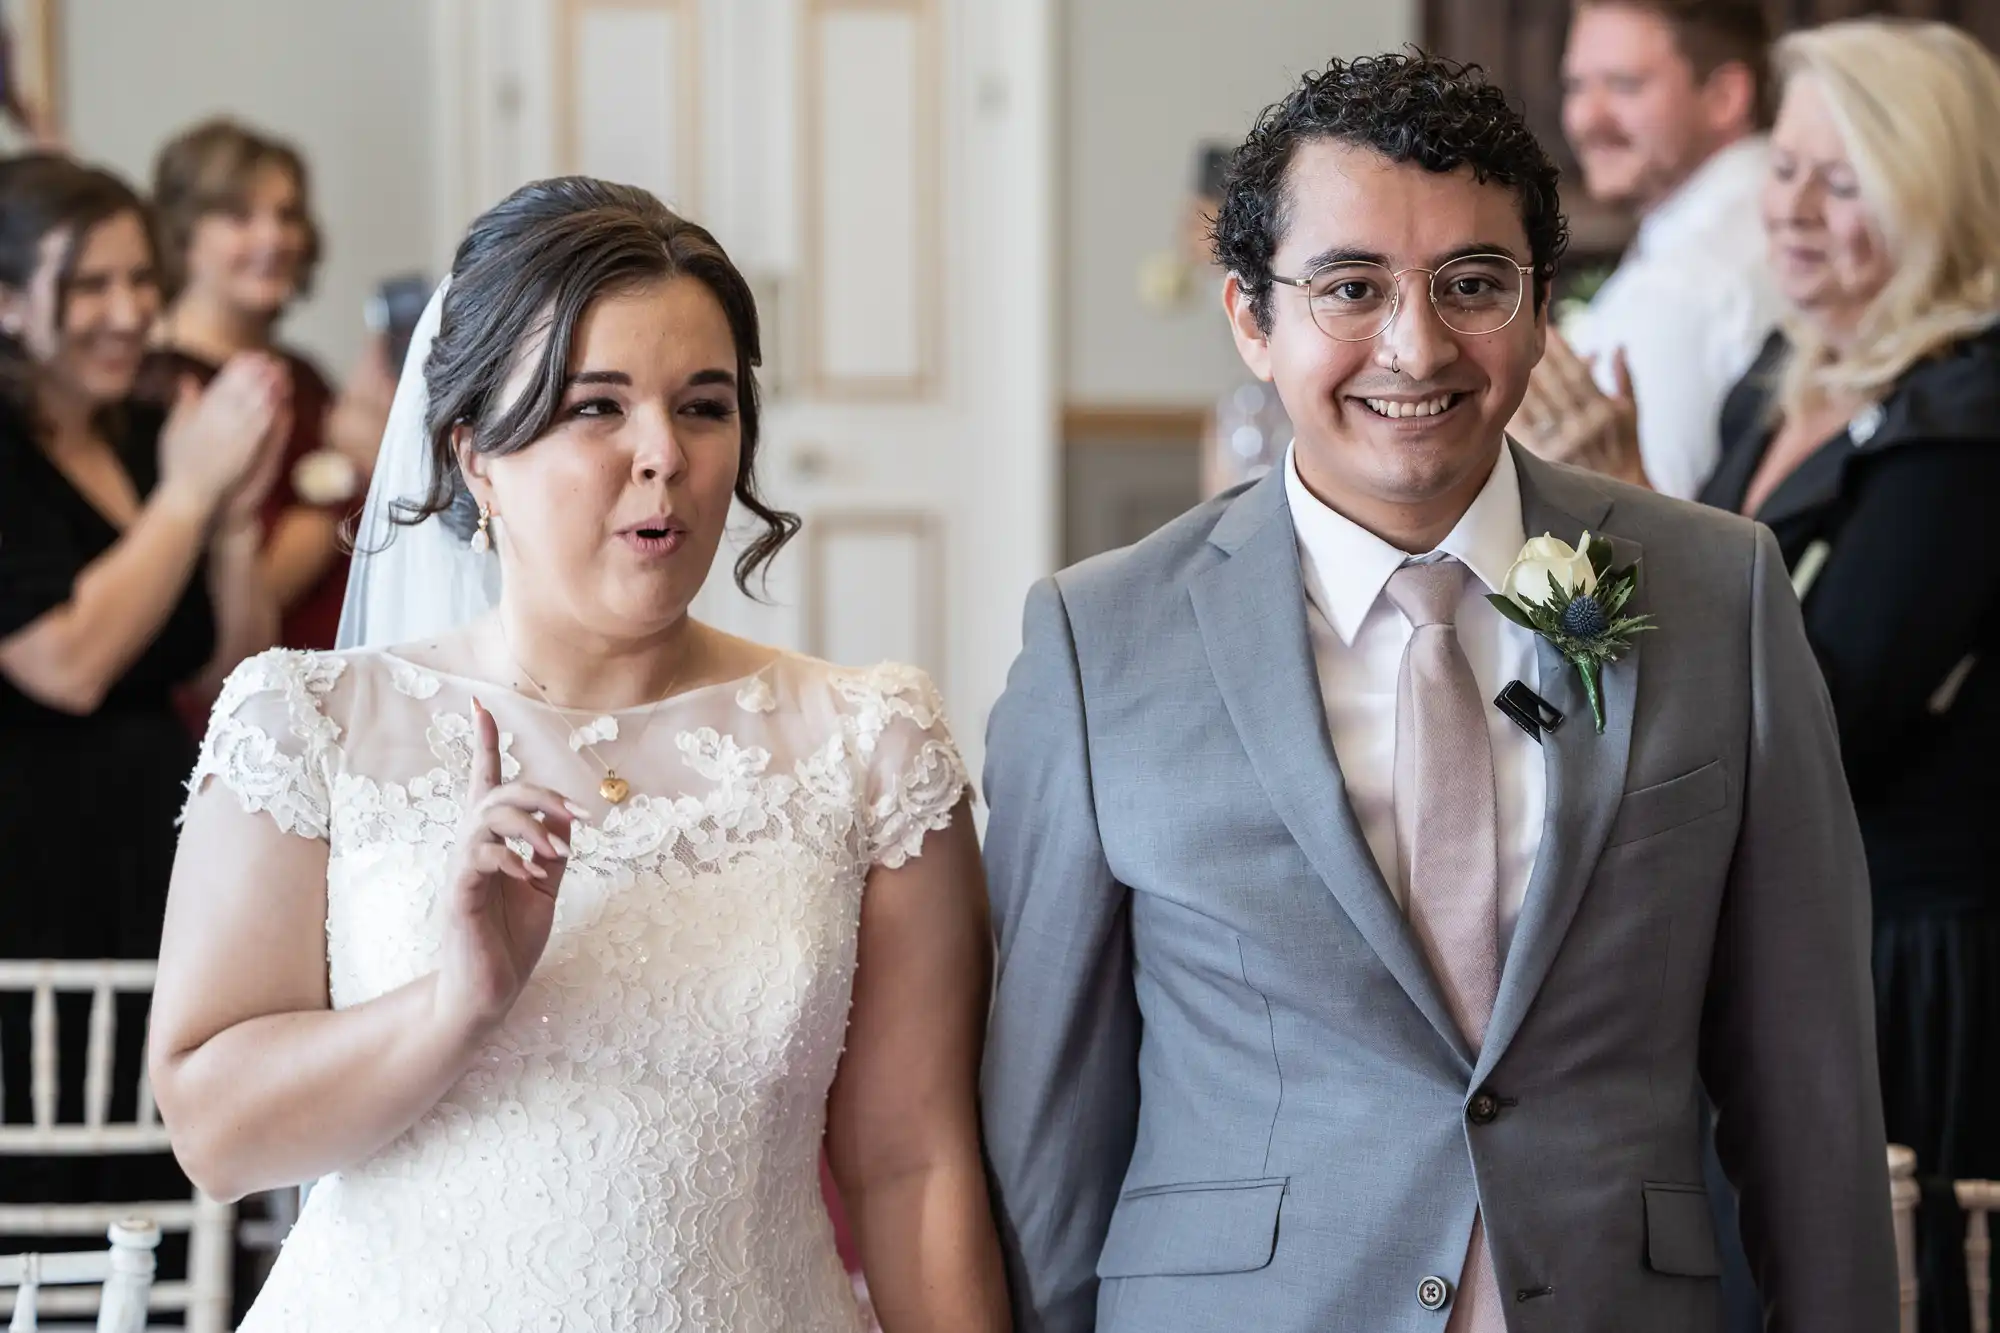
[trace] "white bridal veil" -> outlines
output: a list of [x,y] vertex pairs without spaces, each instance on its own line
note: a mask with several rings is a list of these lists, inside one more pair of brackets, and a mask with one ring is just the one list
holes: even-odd
[[429,403],[423,368],[439,328],[449,278],[436,289],[411,337],[358,531],[336,641],[337,648],[382,647],[429,637],[478,617],[498,602],[499,570],[497,555],[476,553],[434,516],[412,527],[391,523],[392,507],[397,501],[415,502],[427,493],[430,480],[430,452],[424,424]]

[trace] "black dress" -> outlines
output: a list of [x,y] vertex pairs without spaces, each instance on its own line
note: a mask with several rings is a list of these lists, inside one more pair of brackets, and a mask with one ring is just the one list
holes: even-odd
[[[164,906],[177,837],[176,821],[195,756],[194,742],[174,709],[172,689],[202,671],[214,653],[216,632],[203,569],[198,565],[165,625],[92,714],[77,717],[41,706],[0,673],[0,958],[157,958]],[[78,573],[112,546],[120,534],[47,459],[17,411],[0,408],[0,641],[67,601]],[[168,1158],[111,1157],[98,1159],[0,1159],[0,1200],[10,1203],[185,1198],[190,1187]],[[158,481],[159,411],[134,403],[117,413],[115,447],[142,500]],[[26,1003],[0,1005],[0,1062],[8,1123],[29,1121]],[[61,1119],[79,1121],[87,995],[59,1006]],[[130,1117],[144,1037],[145,997],[128,997],[118,1011],[114,1117]]]
[[[1910,370],[1886,399],[1812,454],[1772,492],[1755,517],[1773,529],[1802,596],[1807,631],[1826,677],[1868,859],[1875,915],[1873,964],[1881,1077],[1889,1137],[1915,1150],[1926,1195],[1920,1219],[1922,1327],[1929,1333],[1959,1333],[1969,1327],[1962,1219],[1950,1194],[1951,1179],[2000,1177],[2000,530],[2000,330],[1989,330]],[[1702,499],[1738,511],[1769,442],[1774,378],[1785,344],[1775,336],[1722,410],[1722,460]]]

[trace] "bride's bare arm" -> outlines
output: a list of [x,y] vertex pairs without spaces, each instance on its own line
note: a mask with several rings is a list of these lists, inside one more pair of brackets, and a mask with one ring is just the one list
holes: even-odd
[[327,844],[281,831],[268,816],[245,812],[221,783],[212,783],[191,804],[170,893],[151,1023],[150,1062],[154,1090],[181,1164],[195,1184],[221,1200],[304,1181],[362,1159],[395,1138],[443,1095],[462,1070],[472,1038],[437,1021],[434,974],[351,1009],[329,1009],[325,928]]
[[[447,921],[440,970],[367,1002],[335,1011],[329,1005],[326,942],[327,843],[281,830],[270,816],[246,812],[222,782],[212,781],[191,801],[170,889],[151,1023],[149,1062],[155,1095],[182,1167],[199,1187],[224,1201],[306,1180],[360,1162],[393,1141],[446,1094],[519,994],[547,939],[571,821],[559,795],[525,784],[500,784],[496,729],[482,709],[477,714],[479,763],[467,820],[461,828],[439,906]],[[534,869],[505,847],[504,837],[526,838],[538,850]]]
[[1004,1333],[1010,1326],[1004,1274],[987,1192],[979,1140],[977,1082],[989,997],[992,948],[983,875],[969,804],[960,804],[949,827],[926,837],[921,854],[894,870],[878,866],[869,877],[863,898],[857,971],[846,1048],[829,1102],[828,1154],[861,1255],[873,1302],[886,1333]]

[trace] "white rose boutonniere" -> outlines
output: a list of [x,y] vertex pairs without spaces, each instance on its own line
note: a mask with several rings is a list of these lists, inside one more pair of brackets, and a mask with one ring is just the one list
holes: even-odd
[[1576,549],[1547,533],[1526,543],[1504,580],[1502,593],[1487,598],[1502,614],[1550,642],[1579,672],[1600,735],[1605,727],[1601,679],[1602,665],[1616,661],[1631,645],[1631,636],[1652,628],[1649,616],[1627,617],[1620,615],[1637,587],[1638,565],[1612,569],[1613,552],[1609,542],[1585,532]]
[[[1502,592],[1524,609],[1551,596],[1575,596],[1595,593],[1598,585],[1598,575],[1587,555],[1551,535],[1545,534],[1526,543],[1507,573]],[[1583,540],[1586,548],[1591,540],[1586,532]]]

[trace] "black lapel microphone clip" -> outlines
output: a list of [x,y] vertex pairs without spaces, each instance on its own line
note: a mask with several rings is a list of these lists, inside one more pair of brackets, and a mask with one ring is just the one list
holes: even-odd
[[1542,740],[1543,731],[1556,731],[1564,722],[1564,714],[1517,679],[1510,682],[1494,700],[1496,706],[1539,744]]

